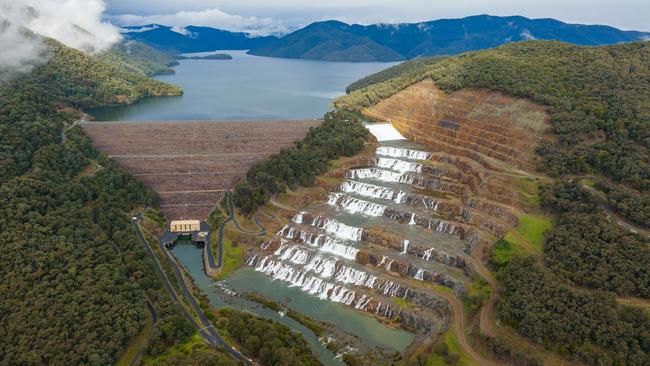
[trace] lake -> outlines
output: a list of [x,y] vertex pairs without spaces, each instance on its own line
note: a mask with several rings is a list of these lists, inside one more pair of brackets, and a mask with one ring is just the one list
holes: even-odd
[[[330,109],[331,102],[337,97],[345,93],[346,86],[362,77],[394,65],[394,63],[352,63],[272,58],[248,55],[243,51],[217,51],[233,55],[233,60],[180,60],[180,65],[174,67],[176,74],[157,76],[157,80],[175,84],[183,88],[185,94],[179,97],[149,98],[130,106],[99,108],[89,112],[99,121],[120,120],[130,121],[147,120],[243,120],[270,119],[310,119],[319,118]],[[200,53],[194,55],[204,55],[210,53]]]

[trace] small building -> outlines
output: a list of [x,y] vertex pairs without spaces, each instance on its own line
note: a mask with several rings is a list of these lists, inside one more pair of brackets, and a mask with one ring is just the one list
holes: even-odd
[[200,220],[174,220],[176,221],[171,221],[170,226],[170,231],[174,233],[183,232],[188,233],[193,231],[197,231],[201,230],[200,224]]

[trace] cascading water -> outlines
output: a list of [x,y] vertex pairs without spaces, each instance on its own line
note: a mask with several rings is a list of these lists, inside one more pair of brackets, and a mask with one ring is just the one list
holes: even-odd
[[415,225],[417,223],[415,219],[415,214],[413,213],[412,212],[411,217],[409,223],[409,225]]
[[401,148],[384,146],[376,148],[376,154],[379,155],[416,160],[426,160],[431,158],[432,154],[428,152]]
[[423,281],[424,279],[424,269],[420,268],[419,268],[414,276],[415,279],[418,280]]
[[362,239],[363,229],[350,226],[344,224],[334,219],[326,218],[318,216],[313,219],[311,226],[320,228],[338,238],[347,240],[358,241]]
[[354,169],[350,170],[345,174],[348,179],[374,179],[387,182],[400,183],[410,184],[414,182],[415,177],[411,175],[378,168],[362,168],[358,169]]
[[422,173],[422,165],[417,163],[398,159],[388,158],[376,158],[375,162],[378,167],[392,170],[404,173],[405,172],[411,172]]
[[407,193],[400,190],[396,190],[371,184],[348,180],[341,184],[340,189],[342,192],[349,193],[353,193],[361,196],[373,198],[378,198],[392,201],[398,203],[402,203],[407,195]]
[[410,243],[410,241],[405,239],[403,243],[403,252],[402,250],[401,254],[407,254],[408,251],[408,247]]
[[328,204],[338,206],[342,208],[346,211],[352,214],[360,213],[369,216],[377,217],[382,216],[386,208],[386,206],[363,200],[348,196],[338,192],[329,194]]

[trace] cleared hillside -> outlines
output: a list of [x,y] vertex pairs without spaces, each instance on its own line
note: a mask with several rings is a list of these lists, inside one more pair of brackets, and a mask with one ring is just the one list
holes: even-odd
[[[549,350],[589,364],[646,365],[650,360],[650,318],[645,310],[623,306],[616,302],[616,296],[634,296],[647,299],[650,294],[650,238],[617,224],[617,215],[625,215],[640,225],[648,225],[650,174],[648,143],[650,133],[650,42],[600,47],[580,47],[557,42],[524,42],[452,57],[423,59],[403,64],[358,81],[349,87],[350,93],[336,101],[337,107],[359,111],[371,117],[391,121],[400,132],[442,152],[472,159],[485,170],[540,178],[541,192],[530,196],[531,210],[550,217],[552,224],[545,230],[540,223],[528,227],[538,232],[534,237],[519,225],[516,231],[507,233],[494,245],[488,262],[498,281],[499,298],[496,309],[501,322]],[[534,111],[549,113],[546,118],[529,118]],[[547,129],[534,127],[547,118],[549,123]],[[493,352],[508,354],[503,347],[493,347]],[[503,202],[502,196],[492,194],[495,200]],[[538,250],[528,244],[537,242]],[[520,216],[520,225],[528,225]]]

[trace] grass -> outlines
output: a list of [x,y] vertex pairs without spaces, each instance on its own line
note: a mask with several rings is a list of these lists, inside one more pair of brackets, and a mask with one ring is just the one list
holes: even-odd
[[392,301],[399,306],[404,309],[409,309],[413,308],[413,304],[406,300],[401,298],[396,298],[392,299]]
[[515,230],[521,237],[541,252],[544,232],[551,228],[552,224],[551,220],[547,217],[539,215],[534,216],[532,215],[524,214],[519,217],[519,221]]
[[207,347],[204,341],[197,331],[192,336],[189,340],[183,343],[168,349],[166,353],[156,357],[151,357],[151,356],[143,358],[144,364],[149,365],[157,363],[162,361],[168,358],[182,354],[187,355],[197,348]]
[[491,295],[491,289],[488,283],[484,279],[480,278],[476,278],[468,285],[466,294],[463,297],[463,307],[465,311],[470,312],[474,312],[478,311],[485,302]]
[[523,247],[519,245],[515,244],[509,239],[507,234],[503,239],[497,241],[494,247],[493,254],[491,258],[491,262],[498,267],[500,267],[506,264],[515,256],[524,256],[527,254]]
[[[241,266],[244,260],[244,250],[243,246],[234,246],[232,237],[231,237],[229,232],[228,227],[234,224],[228,223],[225,229],[223,241],[223,257],[221,270],[218,276],[218,279],[226,278],[231,275],[234,270]],[[216,250],[215,253],[219,253]]]
[[153,322],[149,316],[144,327],[130,342],[127,348],[116,363],[116,366],[127,366],[131,365],[133,361],[143,349],[147,346],[147,342],[150,337],[153,330]]
[[[456,339],[452,328],[450,328],[441,338],[440,342],[444,342],[447,346],[450,353],[455,353],[460,356],[459,361],[453,364],[459,366],[480,366],[471,359],[471,358],[466,355],[461,348]],[[450,365],[444,360],[444,356],[433,354],[427,361],[426,366],[435,366]]]
[[537,180],[528,178],[519,177],[515,178],[517,185],[516,191],[523,195],[526,201],[530,206],[537,207],[540,205],[540,184]]

